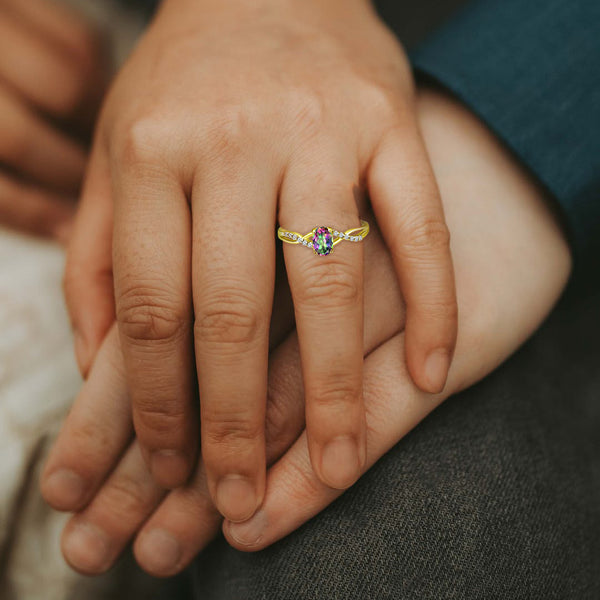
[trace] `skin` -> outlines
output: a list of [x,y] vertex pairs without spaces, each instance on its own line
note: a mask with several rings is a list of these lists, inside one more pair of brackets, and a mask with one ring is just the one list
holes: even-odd
[[106,82],[106,63],[98,37],[82,18],[63,7],[41,0],[0,0],[0,223],[34,234],[66,241],[74,216],[74,202],[83,178],[86,160],[85,139],[89,134]]
[[[572,264],[568,247],[542,192],[480,122],[453,100],[435,91],[425,90],[419,100],[420,123],[440,188],[451,236],[455,260],[460,332],[453,364],[444,391],[434,397],[422,391],[412,381],[404,359],[406,314],[392,259],[377,229],[364,247],[369,267],[365,274],[364,380],[368,444],[365,471],[450,395],[470,386],[494,369],[534,332],[553,306],[567,282]],[[107,570],[133,538],[136,558],[143,569],[156,576],[169,576],[180,571],[222,530],[230,543],[239,550],[256,551],[274,543],[317,514],[342,493],[322,483],[312,468],[304,419],[301,352],[295,331],[271,352],[266,436],[269,465],[266,495],[261,509],[245,523],[223,522],[212,500],[203,461],[199,462],[190,483],[168,494],[155,483],[144,461],[138,440],[132,438],[125,369],[117,332],[113,326],[46,464],[41,483],[45,499],[57,509],[76,511],[63,532],[62,549],[67,561],[80,572],[95,574]],[[59,472],[72,474],[71,485],[64,485],[65,477],[53,478]]]
[[[211,496],[222,514],[233,521],[244,521],[260,507],[265,494],[265,421],[269,335],[275,278],[276,224],[305,234],[319,223],[343,230],[359,226],[359,217],[367,213],[367,191],[395,265],[407,308],[406,361],[413,380],[423,390],[435,394],[443,390],[456,339],[457,310],[449,238],[438,191],[416,120],[413,83],[405,53],[365,0],[262,0],[250,3],[239,0],[165,0],[159,14],[114,85],[104,106],[67,263],[66,294],[76,332],[77,355],[83,373],[87,375],[101,341],[116,317],[132,400],[133,420],[143,456],[158,484],[173,488],[187,481],[196,463],[199,421],[202,451]],[[307,436],[312,466],[320,480],[336,490],[350,486],[363,470],[367,454],[362,377],[364,324],[363,243],[342,243],[325,259],[300,246],[286,244],[283,250],[295,313],[305,392]]]

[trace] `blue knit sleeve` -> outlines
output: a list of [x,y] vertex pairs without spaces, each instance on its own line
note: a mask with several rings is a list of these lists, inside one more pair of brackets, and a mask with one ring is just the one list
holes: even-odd
[[448,89],[482,119],[552,194],[562,209],[570,235],[575,257],[575,277],[595,286],[600,285],[600,0],[477,0],[458,13],[454,18],[417,48],[411,56],[416,71],[431,77]]

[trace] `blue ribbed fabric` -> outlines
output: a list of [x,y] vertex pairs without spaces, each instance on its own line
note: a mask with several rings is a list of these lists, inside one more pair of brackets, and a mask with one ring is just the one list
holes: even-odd
[[554,196],[562,208],[571,237],[576,258],[575,280],[597,286],[600,282],[600,2],[596,0],[480,0],[470,4],[411,53],[415,69],[433,78],[450,90],[491,128]]

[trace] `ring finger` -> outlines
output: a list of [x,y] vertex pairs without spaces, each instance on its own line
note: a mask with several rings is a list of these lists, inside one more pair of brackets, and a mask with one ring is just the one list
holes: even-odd
[[313,248],[297,244],[285,244],[284,253],[294,305],[304,380],[307,432],[312,465],[321,480],[329,486],[342,489],[352,485],[361,472],[365,458],[365,421],[362,397],[363,326],[363,243],[343,241],[334,248],[335,232],[361,226],[357,207],[353,194],[358,175],[356,160],[349,156],[341,156],[327,150],[300,157],[289,167],[283,182],[279,220],[282,226],[304,235],[316,225]]

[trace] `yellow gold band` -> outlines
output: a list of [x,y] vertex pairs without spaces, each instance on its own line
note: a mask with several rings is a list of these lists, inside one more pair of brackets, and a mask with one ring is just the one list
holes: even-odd
[[358,242],[362,241],[370,232],[370,227],[367,221],[361,220],[361,227],[351,229],[344,231],[339,231],[331,227],[321,226],[316,227],[310,232],[304,235],[278,227],[277,236],[284,243],[299,244],[312,248],[316,254],[323,256],[330,254],[334,246],[343,241]]

